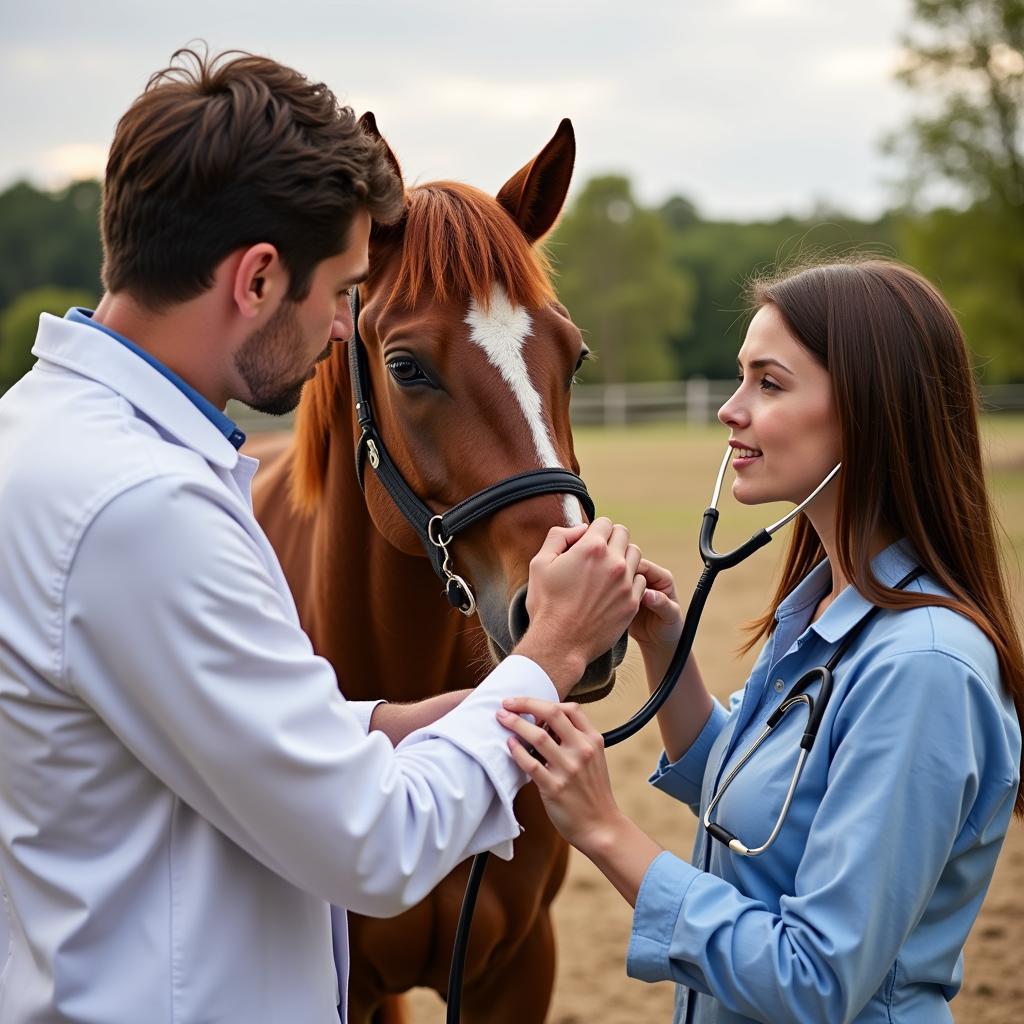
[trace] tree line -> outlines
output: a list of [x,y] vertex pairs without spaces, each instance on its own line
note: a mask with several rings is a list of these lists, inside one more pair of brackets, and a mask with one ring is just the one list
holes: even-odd
[[[833,212],[747,223],[703,219],[690,201],[677,196],[654,208],[637,203],[628,178],[606,175],[586,182],[546,244],[555,268],[557,292],[584,333],[595,357],[580,372],[581,381],[606,382],[732,377],[747,318],[743,288],[752,274],[865,251],[906,260],[937,283],[956,309],[976,359],[979,379],[986,383],[1024,382],[1024,232],[1010,232],[997,214],[980,202],[964,210],[893,211],[875,220],[861,220]],[[21,182],[0,194],[0,391],[32,366],[31,346],[40,312],[62,315],[71,305],[94,305],[100,296],[99,183],[82,181],[61,192],[47,193]]]

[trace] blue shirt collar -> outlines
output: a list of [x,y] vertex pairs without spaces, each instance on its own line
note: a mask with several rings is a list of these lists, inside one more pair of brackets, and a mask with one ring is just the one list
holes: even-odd
[[238,450],[246,440],[246,436],[228,416],[176,374],[149,353],[127,338],[93,319],[93,311],[80,307],[73,307],[65,314],[65,319],[75,323],[87,325],[101,331],[119,342],[141,358],[177,387],[218,429],[229,441]]
[[[854,586],[848,585],[817,621],[809,626],[827,642],[834,643],[847,634],[871,608],[872,604],[858,592]],[[815,567],[780,604],[776,614],[776,622],[780,623],[788,617],[807,612],[820,601],[831,586],[831,567],[827,557]],[[872,573],[884,585],[892,587],[918,564],[916,554],[908,541],[901,540],[892,544],[877,555],[871,562]]]

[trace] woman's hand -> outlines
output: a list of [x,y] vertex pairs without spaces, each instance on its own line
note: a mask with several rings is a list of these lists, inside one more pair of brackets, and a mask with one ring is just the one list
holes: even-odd
[[[653,860],[660,854],[662,848],[619,810],[612,793],[602,737],[576,704],[558,704],[522,696],[504,700],[497,720],[515,734],[508,740],[512,758],[537,786],[550,819],[565,839],[591,859],[630,904],[635,906],[642,881]],[[519,716],[532,714],[537,725]]]
[[630,636],[638,643],[645,655],[658,648],[674,649],[682,632],[683,620],[676,593],[673,577],[669,571],[645,558],[641,558],[636,571],[645,578],[647,587],[641,599],[640,608],[629,629]]
[[[620,823],[622,815],[613,797],[602,737],[575,703],[553,703],[533,698],[507,698],[497,714],[499,722],[514,734],[508,741],[511,755],[517,764],[538,787],[549,817],[556,828],[571,844],[585,853],[592,853]],[[530,722],[520,715],[533,715],[536,725]]]

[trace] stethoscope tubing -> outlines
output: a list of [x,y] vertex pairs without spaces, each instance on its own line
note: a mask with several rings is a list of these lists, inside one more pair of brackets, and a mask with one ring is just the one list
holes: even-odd
[[[733,455],[731,446],[726,449],[716,480],[710,505],[703,513],[699,538],[699,549],[704,568],[696,584],[684,617],[683,627],[670,663],[659,685],[640,709],[626,722],[602,734],[605,747],[610,747],[629,739],[651,721],[670,696],[690,656],[702,614],[715,579],[721,571],[738,565],[770,542],[774,534],[803,510],[839,472],[842,464],[837,464],[807,498],[778,521],[759,531],[731,551],[721,553],[714,550],[713,541],[719,517],[717,508],[726,470]],[[446,1024],[459,1024],[461,1016],[461,996],[470,930],[477,897],[490,855],[486,852],[474,856],[457,927],[447,993]]]

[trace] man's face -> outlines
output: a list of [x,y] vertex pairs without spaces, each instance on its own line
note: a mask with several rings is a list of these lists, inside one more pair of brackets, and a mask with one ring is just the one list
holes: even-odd
[[259,411],[282,416],[298,405],[303,385],[315,375],[315,365],[329,355],[332,342],[347,340],[353,333],[349,299],[352,287],[365,279],[368,265],[368,247],[371,219],[366,210],[359,210],[353,219],[347,246],[342,252],[319,263],[314,270],[309,294],[299,302],[285,300],[267,322],[247,337],[234,356],[235,367],[248,393],[237,396],[242,402]]

